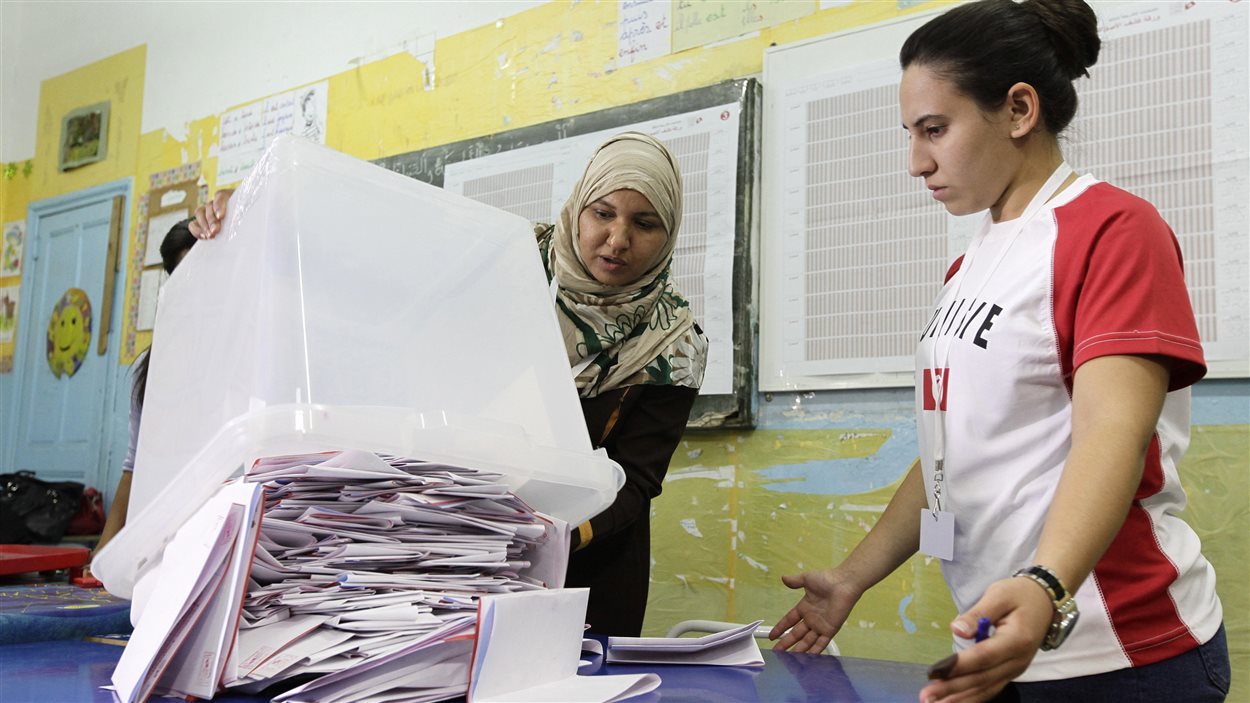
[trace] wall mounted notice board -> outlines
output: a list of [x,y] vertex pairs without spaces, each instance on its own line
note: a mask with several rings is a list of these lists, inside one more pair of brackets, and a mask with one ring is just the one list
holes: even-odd
[[[949,264],[963,251],[980,217],[952,218],[928,196],[921,181],[906,175],[907,139],[897,110],[898,50],[907,35],[937,13],[925,14],[768,50],[764,63],[760,376],[761,391],[778,390],[913,385],[913,350]],[[1135,193],[1154,204],[1176,233],[1183,252],[1187,282],[1211,376],[1250,376],[1250,215],[1250,164],[1247,134],[1250,129],[1250,54],[1245,30],[1250,3],[1138,1],[1095,4],[1103,45],[1098,61],[1077,84],[1080,111],[1061,144],[1068,162],[1076,169]]]
[[683,217],[673,264],[677,287],[685,294],[710,343],[708,365],[702,390],[689,420],[692,428],[753,426],[756,382],[753,235],[757,204],[759,83],[753,79],[738,79],[680,93],[484,137],[378,159],[376,163],[394,171],[436,185],[539,222],[553,223],[596,148],[611,135],[630,130],[648,133],[663,141],[678,161],[684,182]]

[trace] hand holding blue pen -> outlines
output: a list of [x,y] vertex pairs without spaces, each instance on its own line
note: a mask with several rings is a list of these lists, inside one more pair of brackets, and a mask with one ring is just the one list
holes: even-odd
[[[931,666],[928,672],[928,679],[945,679],[949,677],[957,661],[957,654],[952,654]],[[987,617],[980,617],[977,622],[974,638],[975,643],[979,643],[989,638],[991,627],[991,620]]]
[[991,622],[989,618],[985,617],[978,618],[974,642],[979,643],[989,638],[990,634]]

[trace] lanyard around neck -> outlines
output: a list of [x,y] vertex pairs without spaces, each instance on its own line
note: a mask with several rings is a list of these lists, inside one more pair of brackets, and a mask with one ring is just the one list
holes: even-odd
[[[941,484],[943,480],[946,436],[944,402],[948,387],[947,371],[951,347],[955,337],[950,336],[939,356],[942,335],[937,335],[932,346],[931,367],[932,391],[935,401],[933,413],[935,428],[933,439],[934,469],[934,510],[941,510]],[[1061,189],[1063,184],[1075,171],[1064,161],[1056,169],[1033,197],[1021,216],[1016,220],[999,252],[977,287],[972,300],[977,300],[1023,229]],[[948,301],[958,301],[966,273],[971,271],[972,261],[991,225],[991,217],[987,214],[980,230],[965,254],[959,270],[956,274],[955,288]]]

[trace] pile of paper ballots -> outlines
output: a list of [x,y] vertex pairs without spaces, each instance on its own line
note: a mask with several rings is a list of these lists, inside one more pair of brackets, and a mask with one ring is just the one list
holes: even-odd
[[227,686],[255,693],[283,682],[293,687],[272,699],[281,703],[438,701],[466,693],[478,596],[562,586],[568,551],[566,525],[536,512],[501,484],[499,475],[478,470],[355,451],[311,455],[271,457],[257,461],[241,479],[226,484],[177,534],[167,547],[159,570],[136,587],[136,599],[144,592],[144,604],[136,629],[112,679],[121,701],[143,701],[153,693],[208,698]]

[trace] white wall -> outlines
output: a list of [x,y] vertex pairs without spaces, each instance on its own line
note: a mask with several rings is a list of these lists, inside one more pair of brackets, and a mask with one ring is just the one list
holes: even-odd
[[300,84],[312,82],[400,51],[408,51],[428,61],[435,39],[494,22],[543,3],[539,0],[409,0],[402,2],[298,2],[100,1],[0,0],[0,161],[9,162],[34,157],[39,83],[141,44],[147,44],[142,132],[163,128],[183,139],[189,122]]

